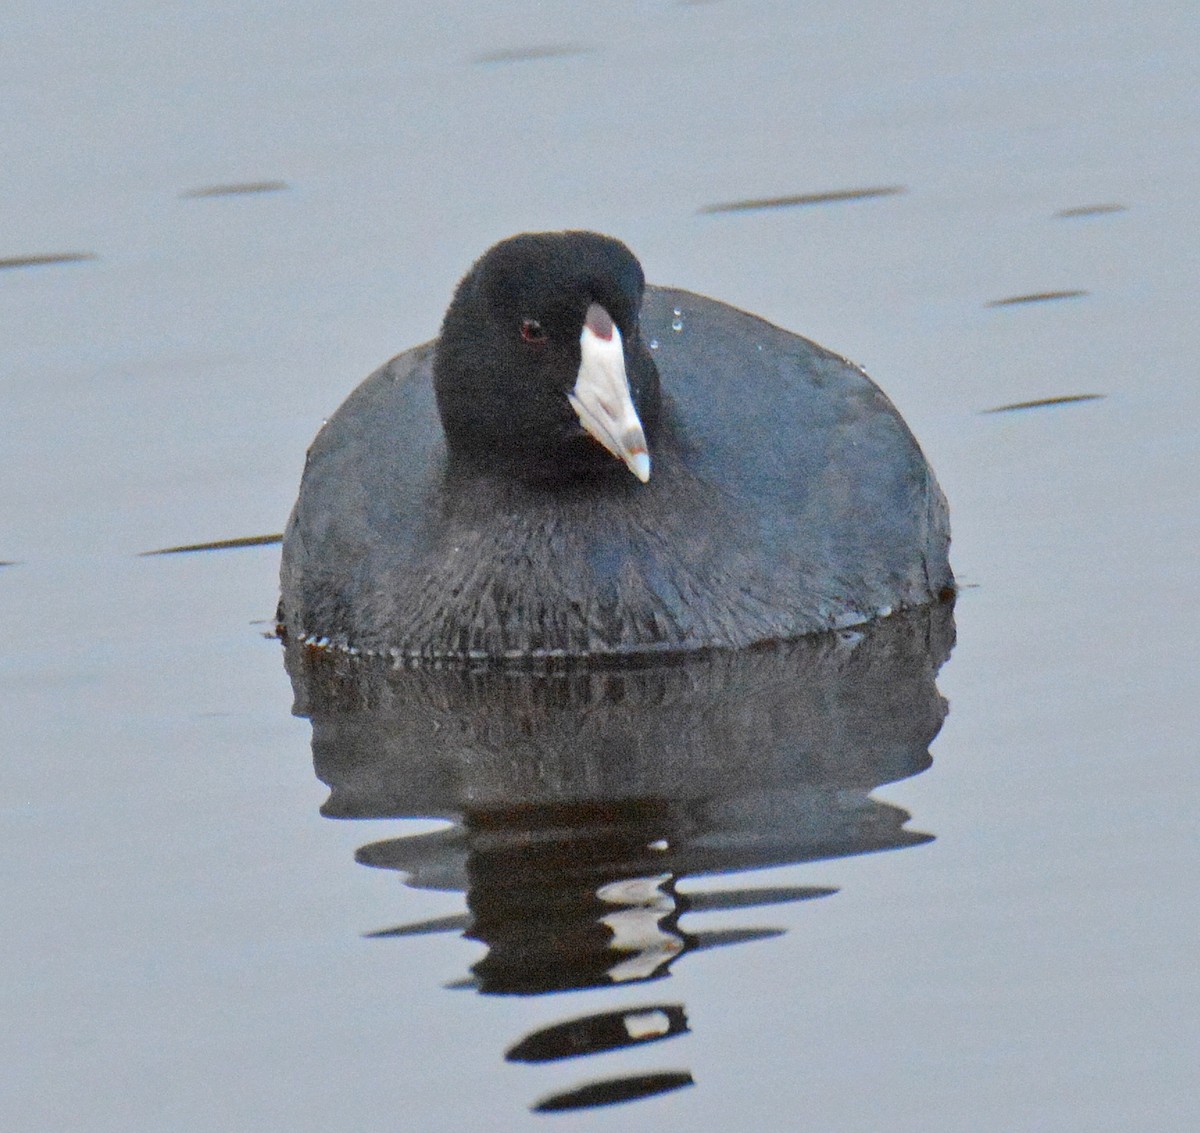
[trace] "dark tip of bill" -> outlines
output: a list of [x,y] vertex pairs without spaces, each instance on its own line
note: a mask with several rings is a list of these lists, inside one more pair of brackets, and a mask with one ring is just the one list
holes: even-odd
[[74,263],[97,260],[97,256],[93,253],[87,252],[71,252],[67,253],[40,254],[12,257],[0,259],[0,270]]
[[1042,408],[1104,399],[1106,395],[1091,393],[1030,400],[1007,404],[982,410],[981,413],[988,414]]
[[288,190],[290,186],[284,181],[267,181],[211,185],[186,191],[180,194],[181,199],[195,199],[270,193]]
[[905,186],[884,186],[839,190],[766,198],[753,198],[704,206],[697,211],[703,215],[779,208],[808,206],[832,203],[849,202],[902,194],[908,192]]
[[1112,203],[1072,207],[1054,213],[1055,218],[1077,218],[1104,215],[1127,211],[1127,206],[1121,204]]
[[493,64],[523,62],[575,56],[589,53],[589,49],[581,45],[567,44],[548,44],[516,48],[500,49],[475,56],[471,61],[476,64]]
[[689,1071],[653,1073],[593,1082],[543,1099],[533,1106],[533,1112],[554,1112],[590,1108],[644,1099],[695,1084]]
[[210,542],[175,546],[139,553],[139,557],[144,557],[234,549],[277,544],[282,543],[283,533],[270,534],[235,538]]
[[1053,301],[1087,296],[1089,292],[1085,290],[1058,290],[1025,294],[998,299],[987,302],[985,306],[991,308]]

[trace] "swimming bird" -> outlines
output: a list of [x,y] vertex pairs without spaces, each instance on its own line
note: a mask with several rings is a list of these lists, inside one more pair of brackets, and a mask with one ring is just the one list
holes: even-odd
[[522,233],[498,243],[475,262],[456,288],[437,339],[394,357],[355,389],[313,441],[282,546],[280,633],[323,649],[419,662],[491,659],[616,658],[711,648],[737,648],[850,626],[953,595],[947,503],[916,441],[890,401],[860,368],[814,343],[726,304],[687,291],[646,285],[640,263],[624,244],[593,232]]

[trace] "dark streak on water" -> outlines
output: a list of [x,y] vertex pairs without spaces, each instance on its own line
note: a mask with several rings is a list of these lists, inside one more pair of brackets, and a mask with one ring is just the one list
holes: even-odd
[[175,546],[139,553],[140,557],[232,549],[278,544],[282,542],[282,533],[235,538],[210,542]]
[[1055,218],[1073,218],[1103,215],[1127,211],[1127,206],[1119,204],[1102,204],[1098,205],[1081,206],[1064,209],[1055,213]]
[[446,932],[459,933],[469,928],[471,924],[470,914],[453,914],[447,916],[434,918],[397,927],[363,933],[364,939],[374,939],[436,934]]
[[753,908],[794,902],[832,895],[838,892],[836,888],[814,886],[758,888],[728,892],[707,891],[690,894],[687,899],[688,912],[706,912],[722,910]]
[[694,1081],[689,1072],[674,1071],[640,1075],[588,1083],[573,1090],[547,1097],[533,1107],[535,1112],[550,1112],[589,1108],[642,1099],[692,1085]]
[[690,1032],[684,1006],[677,1004],[652,1004],[576,1018],[535,1031],[510,1048],[505,1054],[505,1061],[527,1063],[544,1063],[580,1057],[662,1041]]
[[582,46],[569,44],[557,45],[539,45],[522,48],[501,49],[476,56],[472,61],[477,64],[490,64],[531,61],[554,58],[573,57],[589,53],[590,49]]
[[286,182],[275,180],[255,182],[215,185],[198,188],[180,194],[182,199],[194,199],[259,194],[285,191],[290,187]]
[[83,262],[97,259],[96,254],[87,252],[79,253],[68,253],[46,254],[13,257],[0,259],[0,270]]
[[1106,395],[1089,393],[1023,401],[985,409],[979,412],[988,414],[1055,406],[1104,399]]
[[1028,304],[1080,297],[1090,294],[1085,290],[1057,290],[1019,295],[990,301],[985,305],[990,308],[1024,304]]
[[705,206],[697,210],[701,214],[713,214],[855,201],[907,193],[905,186],[884,186],[869,188],[840,190],[767,198],[748,199]]

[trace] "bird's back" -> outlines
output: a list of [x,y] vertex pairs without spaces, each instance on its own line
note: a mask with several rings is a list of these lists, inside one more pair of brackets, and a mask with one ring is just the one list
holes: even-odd
[[409,350],[369,377],[328,422],[313,444],[284,544],[281,611],[287,632],[341,647],[418,657],[617,653],[746,645],[848,625],[936,598],[954,585],[947,558],[949,529],[944,499],[918,445],[890,402],[858,368],[802,338],[726,305],[685,291],[648,287],[640,327],[660,373],[665,404],[648,485],[627,477],[569,487],[520,483],[506,476],[450,472],[431,384],[432,344]]

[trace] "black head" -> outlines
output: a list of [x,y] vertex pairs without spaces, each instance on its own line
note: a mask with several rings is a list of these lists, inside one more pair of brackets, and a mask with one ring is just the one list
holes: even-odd
[[[657,422],[659,402],[658,375],[637,327],[645,279],[638,261],[621,242],[592,232],[525,233],[500,242],[483,255],[460,282],[443,323],[434,358],[434,386],[451,459],[502,470],[530,480],[586,479],[649,474],[648,458],[630,455],[625,441],[644,454]],[[610,355],[598,365],[592,355],[607,348]],[[638,419],[646,440],[636,438]]]

